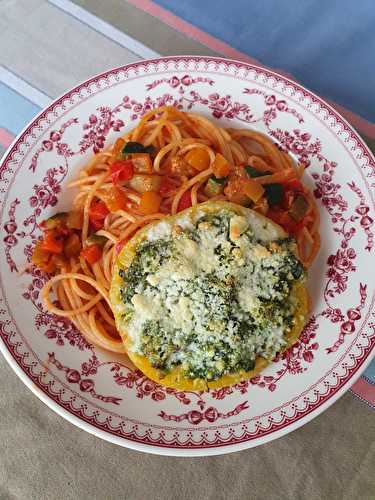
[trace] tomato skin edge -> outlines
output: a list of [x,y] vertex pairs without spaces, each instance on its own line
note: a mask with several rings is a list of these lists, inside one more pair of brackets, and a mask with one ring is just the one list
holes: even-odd
[[191,191],[189,190],[184,192],[179,201],[177,212],[178,210],[178,212],[188,208],[192,206]]

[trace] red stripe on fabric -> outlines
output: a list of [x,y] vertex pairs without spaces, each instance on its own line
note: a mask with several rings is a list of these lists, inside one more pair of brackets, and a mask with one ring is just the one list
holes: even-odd
[[370,405],[375,406],[375,386],[369,383],[368,383],[365,379],[361,378],[351,387],[352,392],[369,403]]
[[9,132],[6,130],[2,128],[0,128],[0,145],[5,148],[9,148],[8,147],[12,142],[15,136],[14,136]]
[[[195,40],[215,51],[230,58],[236,59],[263,67],[268,69],[272,69],[292,80],[297,81],[293,76],[284,71],[277,68],[269,68],[255,59],[242,52],[235,49],[225,43],[201,30],[190,23],[182,19],[150,0],[127,0],[128,3],[157,18],[178,31]],[[375,125],[367,120],[332,101],[327,101],[355,127],[361,132],[371,138],[375,140]]]

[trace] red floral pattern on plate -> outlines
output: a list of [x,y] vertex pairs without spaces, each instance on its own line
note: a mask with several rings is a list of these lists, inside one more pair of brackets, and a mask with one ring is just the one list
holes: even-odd
[[[175,72],[167,71],[161,62],[155,77],[142,71],[143,66],[132,65],[91,81],[69,93],[68,106],[63,98],[55,104],[53,118],[46,110],[32,130],[37,140],[32,148],[24,140],[27,130],[2,165],[6,209],[2,219],[7,276],[15,276],[24,258],[29,259],[32,246],[39,236],[37,223],[59,203],[62,186],[74,165],[101,149],[120,132],[153,108],[171,104],[181,109],[193,109],[243,126],[244,122],[267,133],[308,168],[321,211],[330,221],[329,234],[321,253],[328,250],[322,297],[314,302],[319,303],[298,342],[262,374],[234,386],[207,393],[187,393],[165,388],[149,380],[139,371],[132,372],[126,365],[87,344],[70,323],[45,312],[39,298],[39,291],[46,277],[31,267],[22,277],[23,289],[17,296],[28,305],[28,315],[33,314],[35,329],[26,338],[32,346],[42,331],[45,339],[41,354],[51,342],[60,352],[45,351],[48,369],[37,374],[38,361],[29,367],[25,357],[18,357],[17,351],[28,347],[21,341],[10,310],[5,302],[3,312],[10,319],[0,320],[1,335],[12,355],[40,388],[61,406],[97,428],[134,441],[182,449],[186,447],[225,446],[231,443],[253,440],[282,429],[328,401],[327,389],[321,392],[318,380],[327,366],[338,366],[324,374],[330,397],[342,386],[369,353],[374,326],[370,321],[365,334],[363,320],[370,305],[367,276],[362,273],[361,258],[373,250],[373,220],[366,186],[358,175],[344,179],[336,147],[331,147],[323,128],[314,122],[327,114],[335,122],[324,125],[327,130],[334,127],[347,134],[352,145],[346,156],[347,161],[355,150],[357,160],[370,175],[375,171],[370,156],[355,134],[325,105],[306,91],[276,75],[245,65],[223,61],[191,58],[187,73],[184,59],[170,59]],[[295,396],[297,403],[288,402],[281,396],[287,391],[292,392],[291,376],[306,381],[313,377],[315,388],[309,397]],[[34,178],[26,197],[18,193],[11,177],[15,166],[24,165]],[[254,412],[254,408],[273,401],[274,396],[284,401],[281,406]],[[131,88],[131,79],[142,81],[147,94],[141,97],[140,85]],[[146,409],[154,415],[148,423],[139,420]],[[335,326],[327,338],[322,330],[327,323]],[[70,110],[65,118],[59,110],[60,102]],[[184,431],[183,422],[194,425],[195,431]],[[170,421],[179,426],[174,435],[170,433]],[[268,388],[266,400],[256,388]],[[319,107],[312,113],[308,101]],[[198,430],[204,421],[210,430]],[[359,290],[359,300],[354,298],[354,289]],[[120,413],[105,409],[116,406]],[[188,409],[182,413],[178,411],[180,405]],[[180,63],[185,71],[177,73]],[[97,91],[101,88],[106,89],[102,96]],[[56,382],[44,383],[45,377]]]

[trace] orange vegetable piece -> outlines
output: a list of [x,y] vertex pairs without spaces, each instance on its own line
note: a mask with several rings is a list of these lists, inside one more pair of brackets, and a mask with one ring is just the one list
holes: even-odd
[[265,191],[261,184],[252,179],[247,180],[243,182],[243,186],[242,188],[244,193],[255,203],[261,198]]
[[102,250],[98,245],[94,244],[84,247],[83,248],[80,255],[91,265],[95,264],[98,260],[99,261],[102,255]]
[[49,274],[55,272],[56,268],[56,266],[53,258],[51,257],[48,262],[48,263],[38,266],[42,271]]
[[118,138],[115,142],[112,149],[111,154],[112,152],[112,156],[108,158],[107,163],[110,165],[112,165],[117,159],[119,157],[122,150],[125,144],[125,140],[121,138]]
[[110,189],[105,191],[101,194],[102,199],[104,200],[105,204],[110,212],[115,212],[126,208],[127,198],[125,194],[119,187],[114,187]]
[[125,140],[122,138],[118,138],[115,142],[113,147],[112,154],[115,155],[119,154],[122,150],[125,145]]
[[68,215],[66,223],[66,226],[70,229],[75,229],[79,230],[82,229],[83,225],[83,211],[81,210],[72,210]]
[[144,193],[143,194],[140,201],[140,206],[139,204],[140,211],[143,215],[147,215],[155,213],[159,211],[160,206],[162,198],[161,197],[158,193],[152,191],[148,191]]
[[42,266],[47,264],[50,258],[51,254],[48,252],[42,249],[42,241],[39,241],[35,246],[33,251],[32,258],[32,263],[36,265],[37,267],[42,268]]
[[49,231],[45,233],[45,234],[41,244],[41,248],[43,251],[55,254],[59,254],[63,252],[63,240],[60,235],[59,237],[54,231]]
[[234,178],[229,180],[229,181],[224,189],[224,193],[231,202],[244,206],[249,206],[250,202],[249,198],[244,192],[242,188],[243,184],[243,179],[238,178]]
[[201,148],[194,148],[185,155],[185,159],[188,163],[190,165],[197,170],[200,171],[206,170],[210,165],[210,158],[209,154],[205,149]]
[[220,178],[228,176],[230,172],[230,165],[228,161],[226,160],[224,156],[219,153],[217,153],[215,157],[215,159],[212,166],[215,177]]

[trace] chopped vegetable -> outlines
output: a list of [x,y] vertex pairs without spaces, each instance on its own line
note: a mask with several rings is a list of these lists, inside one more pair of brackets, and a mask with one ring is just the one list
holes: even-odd
[[174,175],[179,176],[186,176],[191,177],[195,175],[196,175],[196,169],[187,162],[186,157],[182,157],[177,155],[172,157],[171,162],[170,170]]
[[302,220],[306,213],[309,205],[305,197],[301,195],[297,195],[293,202],[289,211],[289,215],[296,221],[298,222]]
[[52,254],[51,260],[55,267],[61,268],[62,267],[66,265],[66,259],[64,255],[62,254],[54,254],[53,256]]
[[94,243],[83,248],[80,254],[90,265],[92,265],[99,261],[102,255],[102,251],[100,247]]
[[191,191],[189,190],[187,191],[185,191],[181,197],[179,202],[177,212],[181,211],[192,206]]
[[305,223],[303,219],[298,222],[292,219],[288,213],[282,210],[275,209],[271,209],[267,212],[267,216],[272,220],[278,224],[283,227],[288,234],[294,235],[303,228]]
[[102,235],[101,235],[94,233],[86,240],[86,244],[87,246],[95,244],[101,248],[103,248],[106,243],[108,240],[108,238]]
[[77,233],[72,232],[67,238],[64,244],[64,252],[65,256],[69,258],[72,257],[79,255],[79,254],[81,250],[81,242],[80,238]]
[[41,269],[43,269],[43,266],[47,265],[49,260],[51,256],[51,253],[45,250],[43,250],[42,245],[42,241],[38,241],[34,248],[32,256],[32,263]]
[[281,203],[283,199],[284,191],[283,186],[280,184],[276,183],[272,183],[264,186],[267,199],[270,206],[277,205]]
[[118,138],[115,142],[112,150],[112,154],[115,156],[119,154],[122,150],[125,144],[125,140],[122,138]]
[[208,180],[204,189],[204,194],[209,197],[217,196],[218,195],[222,193],[224,189],[224,185],[226,178],[219,179],[215,178],[217,177],[211,176]]
[[247,174],[252,178],[261,177],[270,173],[268,172],[262,172],[251,166],[246,166],[244,167]]
[[230,165],[228,161],[226,160],[224,156],[219,153],[215,155],[215,159],[212,166],[214,174],[216,178],[220,178],[228,176],[230,172]]
[[162,197],[166,197],[170,195],[173,190],[175,189],[175,185],[170,178],[163,176],[160,183],[159,192]]
[[158,193],[152,191],[148,191],[144,193],[143,192],[140,202],[139,208],[141,213],[145,215],[152,214],[158,212],[159,210],[162,198]]
[[243,189],[244,179],[234,177],[230,178],[224,190],[225,194],[231,202],[236,203],[243,206],[250,206],[250,200],[248,196],[244,193]]
[[286,191],[289,190],[295,191],[302,192],[304,191],[303,186],[300,180],[296,179],[293,179],[288,181],[283,184],[284,188]]
[[149,191],[153,191],[155,192],[159,191],[161,183],[161,177],[157,175],[136,174],[128,183],[129,187],[140,193],[144,193]]
[[268,202],[266,197],[262,197],[259,201],[254,204],[252,208],[256,211],[264,215],[266,215],[269,208]]
[[141,174],[151,174],[153,170],[153,166],[151,160],[151,158],[149,154],[138,153],[136,154],[132,154],[131,156],[131,160],[134,166],[135,172]]
[[151,145],[147,147],[140,143],[131,141],[127,142],[122,150],[122,154],[125,156],[136,153],[146,153],[151,154],[155,152],[155,148]]
[[55,230],[51,230],[46,232],[43,239],[41,244],[41,248],[43,251],[55,254],[61,254],[63,251],[63,241],[62,237],[57,234]]
[[200,171],[206,170],[210,165],[210,158],[209,154],[205,149],[201,148],[194,148],[188,152],[185,156],[185,158],[189,165],[190,165],[197,170]]
[[213,175],[209,178],[211,179],[216,183],[224,186],[226,183],[228,179],[228,177],[217,178],[215,175]]
[[117,161],[112,164],[110,168],[112,183],[117,184],[122,181],[129,181],[133,177],[134,173],[134,166],[132,161],[128,160],[120,160],[122,161]]
[[83,211],[81,210],[73,210],[67,215],[66,226],[70,229],[75,229],[79,230],[82,229],[83,225]]
[[53,257],[54,257],[53,255],[45,265],[38,266],[41,270],[47,273],[51,273],[55,272],[56,268],[56,264]]
[[64,225],[67,219],[68,215],[68,213],[62,212],[54,215],[49,218],[41,223],[40,226],[42,230],[51,230],[55,229]]
[[251,201],[256,202],[261,198],[265,191],[265,190],[261,184],[252,179],[248,179],[243,182],[243,186],[242,188],[244,193],[249,197]]
[[126,208],[127,198],[123,190],[115,186],[108,190],[101,192],[101,196],[106,206],[110,212],[115,212],[119,210],[122,210]]
[[92,203],[89,212],[89,219],[91,224],[93,228],[97,230],[101,229],[104,225],[104,221],[109,212],[106,205],[103,201],[97,201]]

